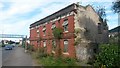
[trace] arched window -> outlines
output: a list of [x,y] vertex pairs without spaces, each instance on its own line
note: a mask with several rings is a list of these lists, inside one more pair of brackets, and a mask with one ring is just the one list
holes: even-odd
[[62,25],[64,28],[65,33],[67,30],[68,32],[68,19],[65,19]]
[[64,40],[64,52],[68,52],[68,40]]

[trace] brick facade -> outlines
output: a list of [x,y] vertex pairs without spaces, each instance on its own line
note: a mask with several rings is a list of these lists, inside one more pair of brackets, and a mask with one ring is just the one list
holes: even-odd
[[[56,27],[58,27],[62,29],[63,31],[63,38],[65,39],[61,39],[60,42],[60,46],[63,52],[64,46],[64,40],[68,40],[68,53],[61,52],[65,55],[68,56],[75,57],[75,53],[74,42],[74,16],[72,15],[67,17],[54,21],[56,22],[50,22],[44,25],[46,29],[46,33],[45,37],[42,28],[43,30],[43,26],[39,26],[36,28],[30,30],[30,40],[31,40],[30,44],[33,44],[35,47],[36,49],[38,46],[43,47],[44,44],[43,41],[46,41],[46,46],[47,50],[46,48],[47,52],[48,53],[50,54],[52,51],[52,44],[53,36],[52,32],[53,30],[51,28],[53,23],[55,23]],[[64,32],[64,27],[62,25],[65,19],[68,19],[68,32]],[[42,40],[38,42],[38,39],[41,38],[42,38]],[[37,34],[37,30],[39,30],[39,36]]]

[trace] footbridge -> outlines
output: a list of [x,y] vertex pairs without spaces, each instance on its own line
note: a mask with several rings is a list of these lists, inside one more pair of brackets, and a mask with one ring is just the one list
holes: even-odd
[[0,38],[26,38],[27,35],[23,35],[11,34],[0,34]]
[[[13,34],[0,34],[0,37],[1,39],[6,38],[21,38],[22,40],[22,46],[24,46],[26,42],[28,39],[27,40],[27,35],[23,35]],[[4,45],[4,43],[1,44]]]

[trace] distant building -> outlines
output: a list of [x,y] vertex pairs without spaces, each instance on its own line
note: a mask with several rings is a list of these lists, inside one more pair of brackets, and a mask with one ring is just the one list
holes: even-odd
[[46,48],[46,50],[48,54],[55,53],[56,41],[55,43],[54,37],[52,33],[53,29],[58,27],[62,29],[64,31],[63,34],[63,39],[60,40],[60,47],[62,50],[62,52],[63,56],[68,57],[76,58],[81,61],[88,61],[92,59],[93,59],[95,52],[96,54],[97,48],[99,43],[107,43],[108,41],[108,27],[106,22],[102,22],[100,19],[100,18],[93,8],[89,5],[85,6],[85,7],[74,3],[70,5],[48,16],[30,25],[30,44],[34,45],[35,48],[42,47]]
[[118,43],[119,45],[120,41],[120,26],[114,28],[110,30],[109,31],[109,42],[112,43]]
[[119,34],[120,32],[120,26],[114,28],[110,30],[109,31],[109,37],[113,36],[111,37],[113,37]]

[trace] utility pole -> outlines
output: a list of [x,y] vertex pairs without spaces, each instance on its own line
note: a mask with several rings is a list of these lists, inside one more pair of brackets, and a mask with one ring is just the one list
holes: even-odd
[[25,51],[26,53],[28,48],[27,41],[27,36],[26,34],[25,41]]

